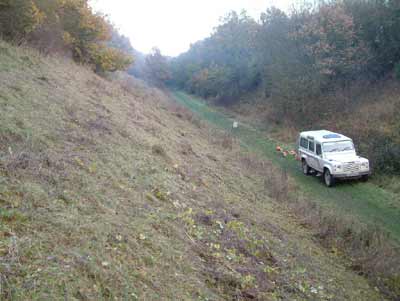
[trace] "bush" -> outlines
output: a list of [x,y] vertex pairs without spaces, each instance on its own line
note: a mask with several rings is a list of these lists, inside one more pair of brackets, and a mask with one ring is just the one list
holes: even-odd
[[393,138],[389,136],[377,135],[372,142],[371,149],[371,158],[374,164],[373,168],[378,171],[390,174],[395,174],[400,175],[400,145],[395,142]]
[[133,58],[130,56],[124,53],[120,50],[115,48],[108,47],[101,45],[93,44],[90,48],[90,61],[95,67],[96,73],[109,72],[113,72],[126,69],[133,63]]

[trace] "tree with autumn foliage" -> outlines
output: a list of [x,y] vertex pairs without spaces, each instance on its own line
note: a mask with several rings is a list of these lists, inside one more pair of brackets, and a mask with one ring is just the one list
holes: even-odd
[[[299,123],[313,123],[318,119],[321,112],[326,113],[336,110],[336,106],[342,104],[328,101],[325,96],[326,92],[347,84],[365,70],[370,57],[369,51],[364,42],[358,37],[356,27],[352,15],[347,12],[343,4],[334,3],[332,4],[323,4],[315,12],[305,8],[294,11],[290,17],[283,12],[275,9],[268,10],[264,15],[260,37],[263,42],[264,51],[261,51],[261,58],[265,65],[263,76],[266,90],[274,109],[277,120],[285,118],[295,120]],[[298,117],[308,114],[310,117],[305,120]]]
[[94,70],[101,72],[121,70],[126,69],[132,64],[133,60],[132,56],[114,47],[110,47],[107,43],[111,40],[112,27],[103,15],[94,13],[86,0],[0,0],[0,32],[4,38],[12,41],[19,40],[25,40],[43,51],[57,49],[57,50],[70,51],[75,61],[92,66]]
[[366,65],[370,57],[368,50],[365,44],[357,34],[354,20],[351,14],[346,11],[345,5],[341,2],[321,5],[317,13],[306,14],[305,17],[297,27],[296,31],[291,33],[291,37],[298,43],[302,44],[305,49],[306,54],[314,64],[316,69],[321,75],[325,75],[342,80],[348,78],[348,76],[361,71]]
[[92,65],[99,72],[112,71],[127,69],[133,62],[132,58],[121,50],[111,47],[105,44],[112,38],[111,33],[113,29],[110,24],[106,21],[104,16],[93,13],[86,0],[69,0],[62,2],[59,13],[62,26],[64,30],[64,42],[69,46],[76,61],[86,63]]

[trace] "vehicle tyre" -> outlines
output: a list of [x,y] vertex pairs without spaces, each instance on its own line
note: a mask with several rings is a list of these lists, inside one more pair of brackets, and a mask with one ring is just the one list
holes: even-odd
[[369,179],[369,175],[365,175],[361,177],[361,181],[363,182],[367,182]]
[[329,170],[330,169],[326,169],[324,170],[324,174],[323,176],[325,184],[327,187],[331,187],[335,185],[335,179],[331,174]]
[[308,175],[310,175],[311,171],[311,170],[307,163],[305,159],[303,159],[302,162],[302,168],[303,174]]

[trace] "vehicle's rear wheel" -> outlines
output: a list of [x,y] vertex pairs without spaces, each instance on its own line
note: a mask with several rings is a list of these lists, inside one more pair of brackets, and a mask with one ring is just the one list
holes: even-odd
[[335,179],[331,174],[329,170],[330,169],[325,169],[324,172],[324,180],[325,184],[327,187],[331,187],[335,185]]
[[369,179],[369,175],[365,175],[361,177],[361,181],[363,182],[367,182]]
[[302,162],[302,168],[303,174],[308,175],[310,175],[311,170],[307,163],[305,159],[303,159]]

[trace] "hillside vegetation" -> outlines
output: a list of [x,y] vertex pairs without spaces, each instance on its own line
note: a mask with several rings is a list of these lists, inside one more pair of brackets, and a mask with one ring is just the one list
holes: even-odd
[[273,8],[268,9],[257,21],[246,14],[233,12],[227,16],[209,37],[192,45],[189,51],[170,61],[171,79],[166,82],[174,87],[224,105],[247,103],[248,107],[258,105],[256,111],[267,118],[263,121],[265,127],[292,128],[297,132],[303,129],[318,129],[322,127],[339,131],[354,137],[361,152],[367,154],[371,160],[375,171],[385,174],[399,175],[400,138],[399,105],[396,82],[400,77],[400,5],[398,1],[377,0],[337,0],[333,1],[316,1],[317,5],[306,5],[295,8],[289,13]]
[[[313,230],[304,226],[304,221],[292,215],[273,193],[275,184],[263,180],[276,173],[272,164],[244,151],[235,139],[216,129],[208,127],[183,108],[173,105],[166,95],[122,74],[118,80],[104,80],[88,70],[60,57],[44,57],[32,50],[17,48],[0,41],[0,300],[244,300],[248,299],[269,300],[384,300],[383,295],[345,259],[337,251],[323,248]],[[385,291],[386,286],[396,287],[398,279],[393,277],[379,287]],[[388,296],[396,297],[396,291],[386,292]]]

